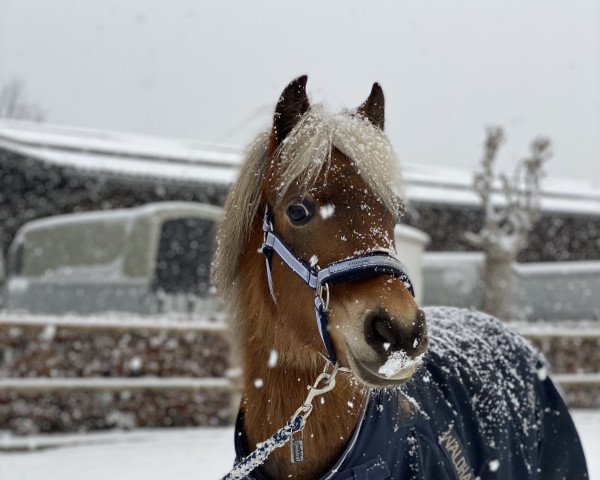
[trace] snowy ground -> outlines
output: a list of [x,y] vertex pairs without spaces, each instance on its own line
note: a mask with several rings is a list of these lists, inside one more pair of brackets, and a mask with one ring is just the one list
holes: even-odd
[[[0,447],[14,447],[23,449],[18,452],[0,453],[0,479],[28,480],[163,480],[170,478],[181,480],[219,479],[228,469],[233,459],[232,428],[216,428],[141,430],[130,432],[107,432],[94,434],[41,436],[24,439],[0,437]],[[592,480],[600,480],[600,411],[574,411],[574,417],[585,448]]]

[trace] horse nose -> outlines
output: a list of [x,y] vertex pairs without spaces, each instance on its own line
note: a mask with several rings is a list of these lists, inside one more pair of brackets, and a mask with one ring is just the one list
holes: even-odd
[[426,321],[424,312],[420,309],[416,310],[414,319],[408,321],[393,318],[385,309],[378,309],[369,313],[365,319],[364,330],[366,340],[373,350],[383,357],[392,352],[401,350],[414,357],[426,351],[427,345]]

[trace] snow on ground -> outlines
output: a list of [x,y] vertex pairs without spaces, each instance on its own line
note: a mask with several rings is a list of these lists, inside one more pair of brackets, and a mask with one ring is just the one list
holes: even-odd
[[[26,452],[0,453],[0,479],[23,480],[162,480],[168,479],[187,480],[207,480],[221,478],[233,461],[233,428],[192,428],[187,429],[152,429],[118,433],[108,433],[68,436],[64,446]],[[47,440],[38,435],[33,443],[41,441],[40,446]]]
[[[23,451],[0,453],[0,479],[25,480],[162,480],[169,478],[180,480],[192,480],[217,479],[227,472],[233,460],[233,431],[231,427],[223,428],[208,428],[137,430],[130,432],[106,432],[87,434],[41,436],[24,438],[0,437],[0,448],[16,447]],[[574,411],[574,417],[584,445],[592,480],[600,480],[600,410]]]

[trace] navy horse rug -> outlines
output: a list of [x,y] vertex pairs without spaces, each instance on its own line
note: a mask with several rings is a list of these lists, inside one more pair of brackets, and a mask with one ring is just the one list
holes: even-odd
[[[393,389],[372,389],[362,409],[361,418],[345,450],[337,462],[322,479],[340,480],[429,479],[437,480],[510,479],[588,479],[585,460],[579,438],[569,413],[547,372],[545,361],[523,338],[492,317],[478,312],[448,308],[427,308],[430,346],[419,369],[407,384]],[[240,411],[235,436],[238,461],[252,450],[246,443],[243,429],[243,411]],[[246,478],[261,480],[267,478],[259,467]]]

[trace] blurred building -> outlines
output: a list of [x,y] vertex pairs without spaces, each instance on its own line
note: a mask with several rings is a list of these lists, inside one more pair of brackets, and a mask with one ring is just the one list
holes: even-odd
[[[234,147],[196,142],[78,129],[0,119],[0,245],[4,254],[19,227],[31,220],[57,214],[129,207],[157,201],[174,200],[191,201],[221,205],[243,159],[243,151]],[[482,220],[477,197],[472,190],[472,172],[456,169],[407,162],[402,169],[408,208],[404,222],[424,231],[431,237],[429,251],[472,251],[464,237],[465,230],[479,228]],[[600,260],[600,188],[580,182],[549,178],[544,180],[543,217],[530,237],[530,244],[521,254],[518,261]]]
[[0,244],[5,255],[18,229],[28,221],[58,214],[131,207],[158,201],[189,201],[219,205],[223,203],[229,185],[235,176],[241,153],[230,147],[183,141],[173,141],[139,136],[75,129],[23,122],[0,120]]

